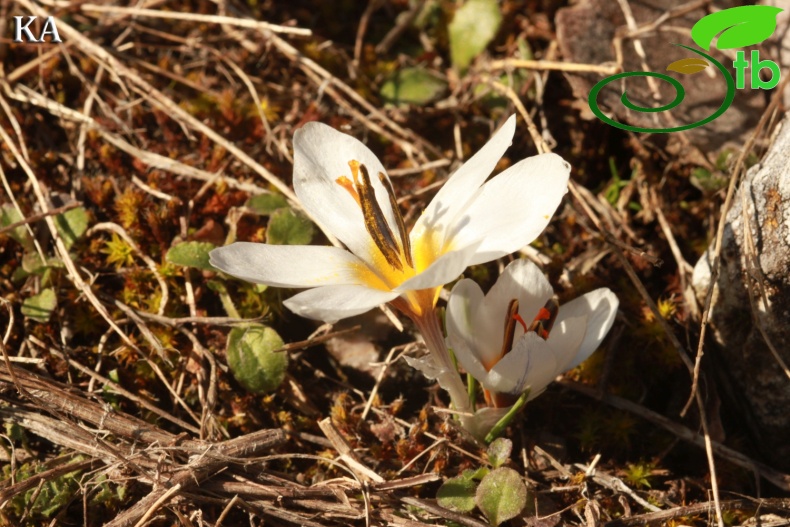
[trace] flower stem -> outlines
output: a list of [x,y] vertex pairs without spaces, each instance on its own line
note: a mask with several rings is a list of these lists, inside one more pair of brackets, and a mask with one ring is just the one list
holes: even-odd
[[422,335],[434,363],[440,373],[437,377],[437,381],[441,387],[449,393],[452,404],[457,411],[471,414],[472,410],[466,389],[459,373],[454,365],[447,347],[435,308],[426,311],[419,316],[413,317],[413,321]]
[[529,389],[520,396],[516,402],[508,411],[492,428],[486,436],[485,439],[486,444],[490,443],[500,435],[526,404],[529,397]]

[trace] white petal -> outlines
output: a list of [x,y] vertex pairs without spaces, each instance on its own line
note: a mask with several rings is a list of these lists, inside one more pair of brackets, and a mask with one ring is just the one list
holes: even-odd
[[[560,323],[567,319],[583,316],[587,316],[587,326],[584,338],[575,357],[564,369],[572,369],[588,358],[598,347],[609,331],[615,319],[619,303],[617,296],[607,288],[600,288],[573,300],[560,308],[556,323]],[[552,341],[553,332],[548,340]]]
[[[553,289],[544,275],[534,263],[524,259],[520,259],[510,263],[489,291],[479,310],[480,318],[477,324],[481,333],[492,334],[496,336],[492,343],[498,350],[501,345],[503,337],[503,331],[508,305],[512,299],[517,299],[519,303],[519,313],[528,325],[538,313],[538,312],[553,295]],[[523,333],[521,326],[517,325],[515,334],[518,339]]]
[[513,349],[508,353],[491,369],[485,382],[480,382],[491,391],[519,395],[529,388],[531,392],[539,393],[554,379],[556,368],[555,356],[546,342],[535,333],[531,332],[526,334],[514,344]]
[[513,114],[481,149],[461,166],[458,170],[451,175],[426,208],[412,230],[413,237],[421,237],[433,231],[439,239],[439,245],[436,250],[441,250],[444,232],[452,220],[462,211],[478,189],[493,171],[500,159],[511,144],[516,125],[516,118]]
[[494,357],[483,356],[481,348],[477,345],[479,341],[486,342],[492,335],[482,334],[475,323],[475,316],[484,298],[484,294],[478,284],[469,279],[461,279],[452,289],[447,303],[445,321],[448,338],[456,340],[461,339],[467,342],[478,360],[481,359],[485,362],[490,362]]
[[467,208],[455,218],[448,234],[448,242],[455,248],[482,241],[477,254],[470,265],[487,262],[516,251],[534,240],[543,230],[556,210],[566,191],[571,166],[556,154],[542,154],[519,162],[483,185]]
[[210,264],[224,272],[242,280],[279,287],[308,287],[343,284],[354,284],[360,282],[359,275],[365,264],[358,258],[344,249],[324,246],[301,246],[273,245],[245,242],[237,242],[228,246],[215,249],[210,252]]
[[457,359],[467,372],[477,379],[482,379],[486,377],[487,373],[483,363],[493,363],[502,349],[490,346],[488,335],[481,334],[473,323],[475,314],[483,299],[483,292],[473,280],[465,279],[458,282],[453,289],[448,300],[446,315],[447,339],[448,346],[452,348]]
[[447,343],[448,347],[451,348],[458,361],[467,373],[482,383],[488,376],[488,372],[481,361],[477,350],[473,348],[471,342],[454,335],[448,336]]
[[382,291],[358,285],[332,285],[306,290],[284,301],[284,305],[293,312],[304,317],[334,323],[341,319],[351,317],[368,311],[397,297],[399,293],[388,291]]
[[378,173],[387,173],[378,158],[360,141],[321,123],[312,122],[306,124],[295,132],[293,141],[294,149],[294,164],[293,181],[295,192],[305,209],[323,226],[341,241],[354,253],[369,263],[373,263],[371,238],[365,229],[364,220],[360,207],[348,191],[335,181],[342,175],[353,181],[348,161],[356,160],[367,167],[377,199],[397,240],[397,229],[387,193],[378,178]]
[[462,274],[464,270],[468,267],[469,260],[474,257],[479,244],[473,244],[456,251],[451,251],[442,255],[426,269],[420,273],[402,283],[396,290],[402,291],[426,289],[440,286],[452,281]]
[[[588,316],[583,313],[578,316],[572,317],[558,317],[547,341],[552,350],[555,355],[556,361],[556,368],[555,375],[558,375],[570,369],[575,360],[578,356],[588,328]],[[561,314],[563,309],[561,305],[560,312]]]

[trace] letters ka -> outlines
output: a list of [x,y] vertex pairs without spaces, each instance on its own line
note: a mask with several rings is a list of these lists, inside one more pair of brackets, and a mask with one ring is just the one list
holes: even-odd
[[55,18],[51,16],[45,18],[43,23],[40,27],[40,33],[36,35],[37,26],[36,21],[39,18],[35,16],[14,16],[14,37],[13,41],[17,43],[39,43],[44,42],[46,36],[51,36],[51,42],[58,43],[62,42],[55,23]]

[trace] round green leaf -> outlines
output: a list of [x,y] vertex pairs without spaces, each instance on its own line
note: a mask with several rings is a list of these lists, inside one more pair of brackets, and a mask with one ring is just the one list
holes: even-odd
[[73,244],[87,229],[89,217],[86,211],[83,207],[76,207],[54,217],[54,219],[57,230],[66,247],[70,248]]
[[448,28],[450,44],[451,60],[456,69],[462,71],[466,69],[475,57],[481,53],[495,37],[502,20],[499,4],[497,0],[468,0],[456,12]]
[[512,450],[512,441],[506,438],[498,438],[490,444],[487,450],[488,459],[494,468],[498,468],[503,465],[509,460]]
[[288,206],[287,200],[281,194],[266,193],[253,196],[246,202],[245,207],[250,209],[261,215],[266,216],[271,214],[278,209],[283,208]]
[[[8,227],[10,225],[18,223],[24,219],[14,206],[9,203],[0,207],[0,228]],[[26,249],[31,251],[34,247],[33,240],[25,225],[20,225],[4,232],[8,235],[22,245]]]
[[200,242],[192,241],[178,244],[170,248],[166,255],[166,261],[178,265],[197,268],[204,270],[216,270],[209,264],[209,252],[215,248],[213,244],[206,242]]
[[55,292],[51,287],[43,290],[38,294],[30,297],[25,300],[21,307],[22,314],[27,317],[42,323],[47,323],[52,313],[57,306],[57,300]]
[[234,377],[247,390],[254,393],[264,393],[271,392],[277,389],[284,379],[288,362],[288,356],[286,352],[275,352],[275,350],[282,348],[284,344],[281,338],[274,329],[258,324],[253,324],[246,327],[239,327],[232,329],[228,336],[227,349],[227,355],[228,365]]
[[527,489],[519,474],[512,469],[503,467],[490,472],[481,482],[477,489],[475,500],[477,505],[486,517],[491,525],[495,527],[504,522],[517,516],[526,506],[527,498]]
[[44,271],[48,266],[50,260],[42,262],[40,255],[36,252],[24,252],[21,263],[21,268],[25,273],[27,275],[37,273],[42,275]]
[[266,242],[271,244],[284,245],[306,245],[311,242],[314,232],[314,225],[310,220],[300,213],[290,208],[280,208],[272,213],[269,222],[266,234]]
[[440,506],[458,512],[467,513],[472,511],[475,506],[475,489],[477,485],[475,481],[460,475],[459,477],[451,478],[444,482],[437,492],[437,500]]
[[424,68],[405,68],[395,72],[381,87],[380,94],[385,101],[396,105],[409,104],[424,105],[440,97],[448,87],[446,81]]

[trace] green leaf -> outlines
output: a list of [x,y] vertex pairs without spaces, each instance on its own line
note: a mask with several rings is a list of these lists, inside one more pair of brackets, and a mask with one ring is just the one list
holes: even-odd
[[452,22],[448,25],[451,59],[455,68],[460,71],[464,71],[476,56],[482,52],[494,38],[501,24],[502,17],[497,0],[468,0],[455,13]]
[[407,104],[424,105],[440,97],[447,90],[447,84],[445,80],[424,68],[407,68],[397,71],[387,80],[383,84],[380,91],[381,96],[386,102],[398,105]]
[[258,324],[252,324],[246,327],[239,327],[232,329],[228,337],[227,348],[227,356],[228,364],[233,375],[244,388],[253,393],[264,393],[271,392],[277,389],[284,379],[288,361],[287,352],[274,352],[284,346],[283,341],[276,331],[269,327]]
[[23,303],[21,309],[22,314],[27,317],[42,323],[47,323],[52,313],[57,306],[57,300],[55,292],[51,287],[43,290],[38,294],[27,298]]
[[715,168],[720,171],[724,172],[728,172],[731,164],[736,156],[737,152],[732,149],[723,149],[719,154],[716,159],[715,164]]
[[[74,471],[43,481],[25,491],[16,494],[4,504],[4,512],[11,512],[11,516],[20,516],[25,513],[29,520],[23,525],[44,525],[48,523],[41,520],[50,518],[67,504],[71,502],[80,487],[80,478],[84,471]],[[34,463],[25,463],[17,467],[15,474],[17,482],[25,481],[47,469],[46,465],[34,461]],[[83,460],[82,456],[76,456],[69,464],[78,463]]]
[[[442,23],[443,13],[440,4],[438,0],[429,0],[424,2],[412,25],[419,30],[429,31]],[[405,11],[398,16],[398,20],[402,16],[407,14]],[[414,5],[414,3],[410,0],[409,4]]]
[[604,190],[604,195],[606,199],[612,206],[616,205],[620,195],[620,190],[627,185],[628,181],[623,181],[620,176],[615,161],[614,157],[609,157],[609,163],[610,171],[612,175],[613,182]]
[[512,469],[503,467],[490,472],[481,482],[477,489],[475,500],[477,505],[486,517],[491,525],[495,527],[504,522],[517,516],[526,506],[527,498],[527,489],[520,475]]
[[117,369],[113,369],[108,372],[108,378],[113,382],[103,384],[102,392],[103,399],[115,409],[120,411],[120,399],[112,384],[119,385],[120,383],[120,378]]
[[21,265],[14,270],[11,276],[12,282],[16,283],[27,278],[31,275],[36,275],[41,277],[40,283],[44,286],[50,285],[50,280],[53,269],[61,269],[65,268],[64,262],[56,256],[48,257],[47,260],[42,262],[40,255],[36,252],[25,252],[22,257]]
[[166,255],[166,261],[178,265],[197,268],[204,270],[216,270],[209,262],[209,252],[216,247],[208,242],[200,242],[192,241],[190,242],[184,242],[174,246],[169,249]]
[[[26,250],[33,250],[33,240],[25,225],[20,225],[6,232],[8,235],[22,245]],[[8,204],[0,208],[0,228],[22,221],[24,219],[12,204]]]
[[42,262],[40,255],[36,252],[31,251],[23,254],[21,264],[21,268],[24,270],[26,274],[43,273],[43,271],[48,265],[50,261]]
[[267,216],[271,214],[278,209],[288,207],[287,201],[281,194],[265,193],[253,196],[246,202],[245,207],[250,209],[260,215]]
[[302,214],[290,208],[280,208],[272,213],[269,222],[266,234],[266,242],[271,244],[280,245],[306,245],[310,243],[314,234],[314,226],[312,222]]
[[721,33],[716,44],[716,48],[722,50],[749,46],[758,44],[770,37],[776,29],[777,24],[776,17],[783,10],[777,7],[761,5],[751,5],[725,9],[708,15],[699,20],[692,28],[691,35],[695,43],[704,50],[710,50],[714,38]]
[[726,187],[729,181],[727,177],[719,171],[711,172],[704,168],[699,167],[692,170],[690,176],[690,180],[691,184],[703,192],[710,193],[714,193]]
[[16,442],[20,442],[26,445],[28,444],[28,438],[25,429],[17,424],[12,422],[4,422],[6,434],[12,441]]
[[512,450],[512,441],[506,438],[497,438],[489,446],[487,450],[488,459],[494,468],[498,468],[504,465],[509,460]]
[[486,467],[480,467],[476,469],[467,469],[463,471],[460,477],[471,480],[475,480],[479,481],[483,479],[490,471],[490,469]]
[[[48,519],[65,506],[72,500],[75,494],[79,489],[79,481],[82,471],[74,471],[62,475],[54,479],[45,482],[33,505],[32,510],[33,514],[38,514]],[[26,492],[26,499],[28,496],[31,498],[36,489]]]
[[437,500],[440,506],[458,512],[467,513],[472,511],[475,506],[475,492],[477,484],[474,480],[459,475],[459,477],[451,478],[444,482],[437,492]]
[[67,249],[69,249],[76,241],[87,229],[89,217],[86,211],[83,207],[76,207],[56,216],[54,220],[56,228]]

